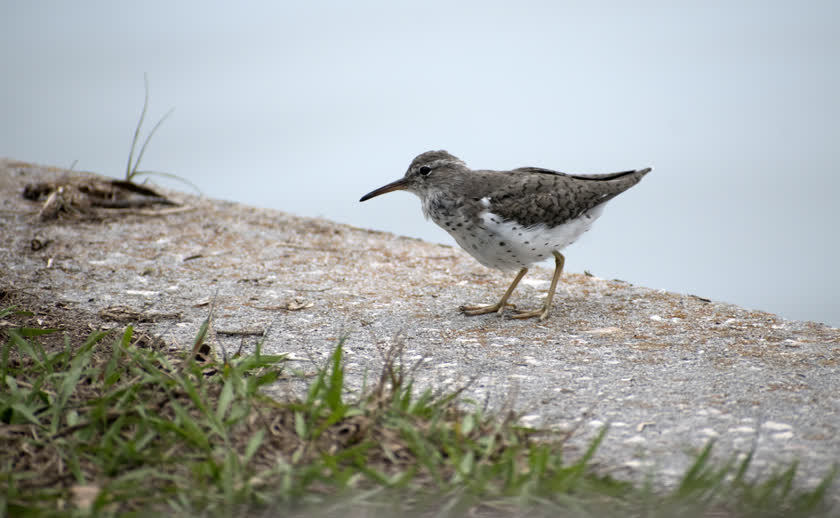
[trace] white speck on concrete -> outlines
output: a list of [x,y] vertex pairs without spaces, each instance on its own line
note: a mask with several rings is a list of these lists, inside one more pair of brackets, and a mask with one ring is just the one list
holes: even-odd
[[625,444],[631,445],[634,444],[643,444],[647,442],[647,439],[640,435],[635,435],[622,441]]
[[788,424],[779,422],[771,421],[767,421],[762,423],[761,427],[772,431],[784,431],[791,430],[792,426]]
[[160,293],[156,291],[142,290],[126,290],[124,294],[130,295],[134,295],[146,297],[151,297],[155,296]]
[[740,427],[736,427],[728,429],[727,432],[732,433],[750,434],[754,434],[756,431],[756,429],[752,427],[746,426],[738,426]]

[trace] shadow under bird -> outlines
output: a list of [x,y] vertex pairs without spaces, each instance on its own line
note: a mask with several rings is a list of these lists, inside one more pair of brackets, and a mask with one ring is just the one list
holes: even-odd
[[546,318],[550,311],[557,284],[562,272],[565,260],[560,251],[586,232],[600,215],[608,201],[638,183],[652,169],[648,168],[608,174],[577,175],[532,167],[524,167],[508,171],[470,170],[462,160],[442,150],[422,153],[413,160],[403,178],[383,186],[363,196],[360,202],[396,190],[407,190],[421,198],[423,213],[450,234],[462,248],[485,266],[506,271],[519,270],[516,276],[498,303],[485,306],[461,306],[461,311],[467,315],[477,315],[495,312],[502,314],[506,308],[516,309],[507,301],[532,264],[554,257],[556,265],[545,303],[540,310],[515,312],[510,318]]

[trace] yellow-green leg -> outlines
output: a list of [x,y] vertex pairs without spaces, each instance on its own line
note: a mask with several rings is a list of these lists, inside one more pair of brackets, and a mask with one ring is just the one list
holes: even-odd
[[[541,321],[547,318],[550,311],[557,284],[561,276],[565,262],[565,258],[560,252],[554,251],[555,260],[556,264],[554,273],[547,296],[546,300],[542,309],[538,310],[517,313],[511,316],[511,318],[520,319],[530,318],[538,316]],[[518,276],[517,281],[518,283],[519,278]]]
[[522,278],[524,277],[528,270],[527,268],[522,268],[500,300],[496,304],[483,306],[461,306],[460,309],[465,315],[472,316],[495,312],[502,313],[506,307],[516,307],[511,304],[507,304],[507,301]]

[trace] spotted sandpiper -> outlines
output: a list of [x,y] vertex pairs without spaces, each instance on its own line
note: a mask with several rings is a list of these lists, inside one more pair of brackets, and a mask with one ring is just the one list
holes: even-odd
[[501,315],[508,307],[515,308],[507,301],[532,264],[554,257],[555,269],[545,302],[540,310],[515,312],[511,318],[547,318],[565,259],[560,251],[586,232],[601,214],[606,202],[639,182],[652,169],[648,168],[608,174],[579,175],[532,167],[524,167],[508,171],[470,170],[462,160],[442,150],[422,153],[414,159],[403,177],[363,196],[362,202],[379,195],[397,190],[406,190],[420,197],[424,214],[454,237],[457,243],[483,265],[505,271],[520,270],[498,303],[485,306],[462,306],[460,310],[468,316],[496,312]]

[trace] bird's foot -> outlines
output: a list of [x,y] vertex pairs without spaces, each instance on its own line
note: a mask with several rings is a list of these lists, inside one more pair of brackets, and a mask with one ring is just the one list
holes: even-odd
[[513,319],[524,319],[538,317],[541,322],[546,319],[550,312],[550,306],[544,306],[542,309],[529,311],[519,311],[514,314],[508,316]]
[[507,303],[495,303],[497,304],[482,306],[468,306],[464,305],[459,308],[461,312],[468,316],[473,316],[491,313],[497,313],[501,315],[506,308],[515,309],[516,305]]

